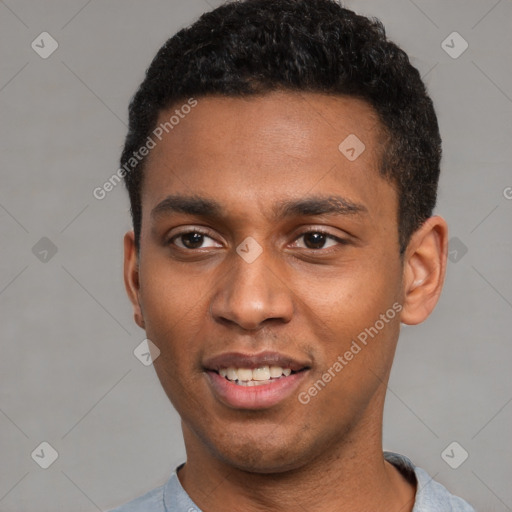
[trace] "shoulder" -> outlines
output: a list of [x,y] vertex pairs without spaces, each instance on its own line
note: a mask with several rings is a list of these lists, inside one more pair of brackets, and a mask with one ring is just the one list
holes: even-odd
[[113,509],[107,512],[143,512],[151,510],[153,512],[165,512],[164,499],[164,485],[148,492],[144,495],[117,508]]
[[405,456],[389,452],[384,452],[385,459],[396,467],[408,479],[414,478],[417,484],[417,488],[413,512],[475,512],[474,508],[461,498],[452,494],[441,484],[437,482],[424,470],[416,466]]
[[199,508],[191,499],[181,485],[176,472],[184,465],[180,465],[172,474],[166,484],[153,490],[138,498],[108,512],[197,512],[201,512]]
[[[461,498],[452,494],[442,485],[431,478],[427,472],[420,468],[415,467],[415,471],[418,481],[418,488],[416,496],[416,505],[418,508],[417,512],[443,511],[458,512],[475,512],[473,507]],[[412,511],[416,512],[416,507]]]

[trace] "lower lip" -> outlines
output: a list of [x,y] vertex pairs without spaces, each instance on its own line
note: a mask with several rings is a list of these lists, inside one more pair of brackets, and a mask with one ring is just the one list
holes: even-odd
[[233,408],[244,409],[262,409],[269,408],[276,405],[284,400],[294,393],[307,372],[308,371],[304,370],[278,379],[271,380],[268,384],[264,384],[253,386],[242,386],[228,380],[217,373],[212,371],[207,371],[208,380],[216,396],[226,405]]

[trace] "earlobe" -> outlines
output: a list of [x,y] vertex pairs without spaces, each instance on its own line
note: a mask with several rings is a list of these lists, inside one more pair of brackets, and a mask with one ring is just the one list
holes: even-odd
[[144,330],[145,326],[140,300],[139,264],[138,259],[138,253],[135,241],[134,232],[132,231],[126,233],[124,237],[124,277],[125,287],[129,298],[133,305],[134,319],[137,325]]
[[412,236],[405,253],[404,258],[403,289],[403,308],[400,322],[411,325],[421,323],[430,315],[438,301],[444,281],[446,268],[448,230],[446,222],[440,216],[435,216],[428,219]]

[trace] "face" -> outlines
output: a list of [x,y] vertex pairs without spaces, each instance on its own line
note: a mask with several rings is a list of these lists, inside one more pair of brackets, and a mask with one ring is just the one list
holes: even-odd
[[[362,100],[322,95],[278,92],[248,99],[210,97],[198,99],[198,105],[155,146],[147,159],[142,195],[142,227],[138,256],[131,233],[125,237],[125,271],[127,286],[135,308],[135,318],[161,352],[154,365],[163,387],[182,418],[186,442],[220,461],[247,471],[267,473],[297,468],[343,444],[352,443],[379,427],[385,388],[397,340],[405,286],[413,281],[400,258],[397,221],[398,202],[394,186],[378,175],[381,147],[376,113]],[[162,123],[173,113],[162,112]]]

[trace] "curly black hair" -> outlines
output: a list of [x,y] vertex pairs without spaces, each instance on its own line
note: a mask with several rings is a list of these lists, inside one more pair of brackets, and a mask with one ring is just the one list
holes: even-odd
[[139,245],[141,224],[141,191],[145,158],[132,157],[145,144],[155,128],[160,113],[180,102],[210,95],[241,97],[282,90],[325,93],[359,98],[370,104],[377,113],[386,141],[380,164],[380,173],[396,186],[399,204],[398,221],[400,253],[404,252],[412,234],[431,215],[436,202],[441,154],[441,139],[433,104],[417,69],[412,66],[406,53],[395,44],[387,39],[383,25],[376,19],[369,19],[343,7],[334,0],[244,0],[229,2],[203,15],[191,26],[181,30],[158,51],[129,107],[129,128],[121,158],[121,165],[129,194],[136,244]]

